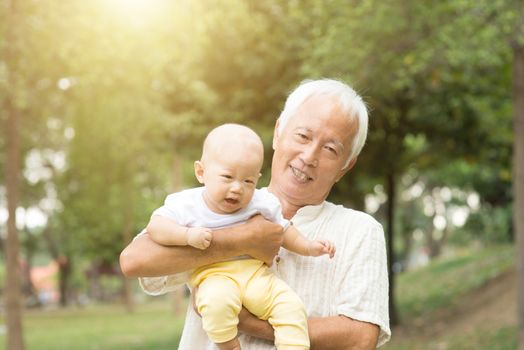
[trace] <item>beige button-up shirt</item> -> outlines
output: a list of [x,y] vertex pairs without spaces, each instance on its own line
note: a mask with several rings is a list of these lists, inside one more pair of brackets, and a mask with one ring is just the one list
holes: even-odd
[[[301,233],[310,239],[326,239],[332,241],[336,247],[336,253],[333,260],[326,256],[316,257],[303,257],[282,248],[279,254],[280,262],[272,266],[272,270],[295,290],[302,299],[310,317],[325,317],[344,315],[350,318],[375,324],[380,327],[378,347],[388,341],[391,335],[389,325],[387,260],[384,233],[381,225],[369,215],[324,201],[321,205],[302,207],[291,220]],[[184,329],[179,347],[182,350],[213,350],[217,347],[209,341],[203,329],[200,318],[190,306],[187,312]],[[148,294],[161,294],[174,290],[187,280],[187,273],[164,277],[140,279],[141,285]],[[241,334],[239,338],[243,349],[248,350],[262,350],[275,349],[274,343]]]

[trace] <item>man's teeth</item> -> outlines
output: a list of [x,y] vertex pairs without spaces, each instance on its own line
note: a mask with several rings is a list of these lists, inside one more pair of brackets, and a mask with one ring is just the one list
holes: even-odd
[[308,175],[304,173],[293,167],[291,167],[293,173],[295,177],[296,177],[301,181],[305,182],[309,180],[310,179]]

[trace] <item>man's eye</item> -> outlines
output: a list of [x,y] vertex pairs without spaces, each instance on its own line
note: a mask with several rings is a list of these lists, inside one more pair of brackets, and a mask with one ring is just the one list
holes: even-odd
[[304,142],[308,140],[309,139],[308,136],[302,133],[297,133],[295,134],[298,140],[302,142]]
[[332,147],[328,146],[325,146],[326,149],[330,152],[336,155],[337,153],[336,149]]

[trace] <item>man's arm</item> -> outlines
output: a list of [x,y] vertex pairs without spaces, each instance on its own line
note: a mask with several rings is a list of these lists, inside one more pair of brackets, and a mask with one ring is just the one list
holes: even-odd
[[311,345],[311,349],[333,350],[338,349],[345,349],[360,350],[375,349],[378,341],[379,333],[379,328],[377,325],[352,319],[345,316],[339,315],[339,316],[316,318],[308,318],[308,328]]
[[[312,350],[330,350],[347,349],[356,350],[375,349],[378,341],[379,333],[379,326],[370,323],[354,320],[345,316],[335,316],[331,317],[308,318],[308,329]],[[242,309],[239,315],[240,322],[238,326],[240,332],[253,336],[272,341],[274,340],[274,331],[271,325],[267,321],[263,321],[251,314],[246,309]]]
[[268,221],[259,215],[252,218],[245,224],[219,230],[213,232],[213,239],[208,249],[202,250],[187,246],[174,246],[170,247],[162,246],[152,241],[148,234],[141,235],[134,239],[122,252],[120,256],[120,264],[122,271],[126,277],[154,277],[174,274],[190,270],[200,266],[229,259],[241,255],[246,254],[265,262],[270,265],[274,257],[277,253],[282,243],[283,235],[283,230],[281,226]]

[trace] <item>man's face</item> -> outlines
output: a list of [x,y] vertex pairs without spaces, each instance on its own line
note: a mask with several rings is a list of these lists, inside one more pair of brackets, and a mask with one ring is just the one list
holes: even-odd
[[339,106],[332,97],[322,96],[312,96],[303,103],[294,116],[291,116],[284,128],[279,135],[276,127],[273,142],[274,153],[272,165],[272,175],[270,188],[280,199],[299,207],[320,204],[327,196],[333,185],[337,181],[355,164],[353,160],[347,167],[343,168],[350,154],[352,141],[356,133],[358,121],[344,116]]

